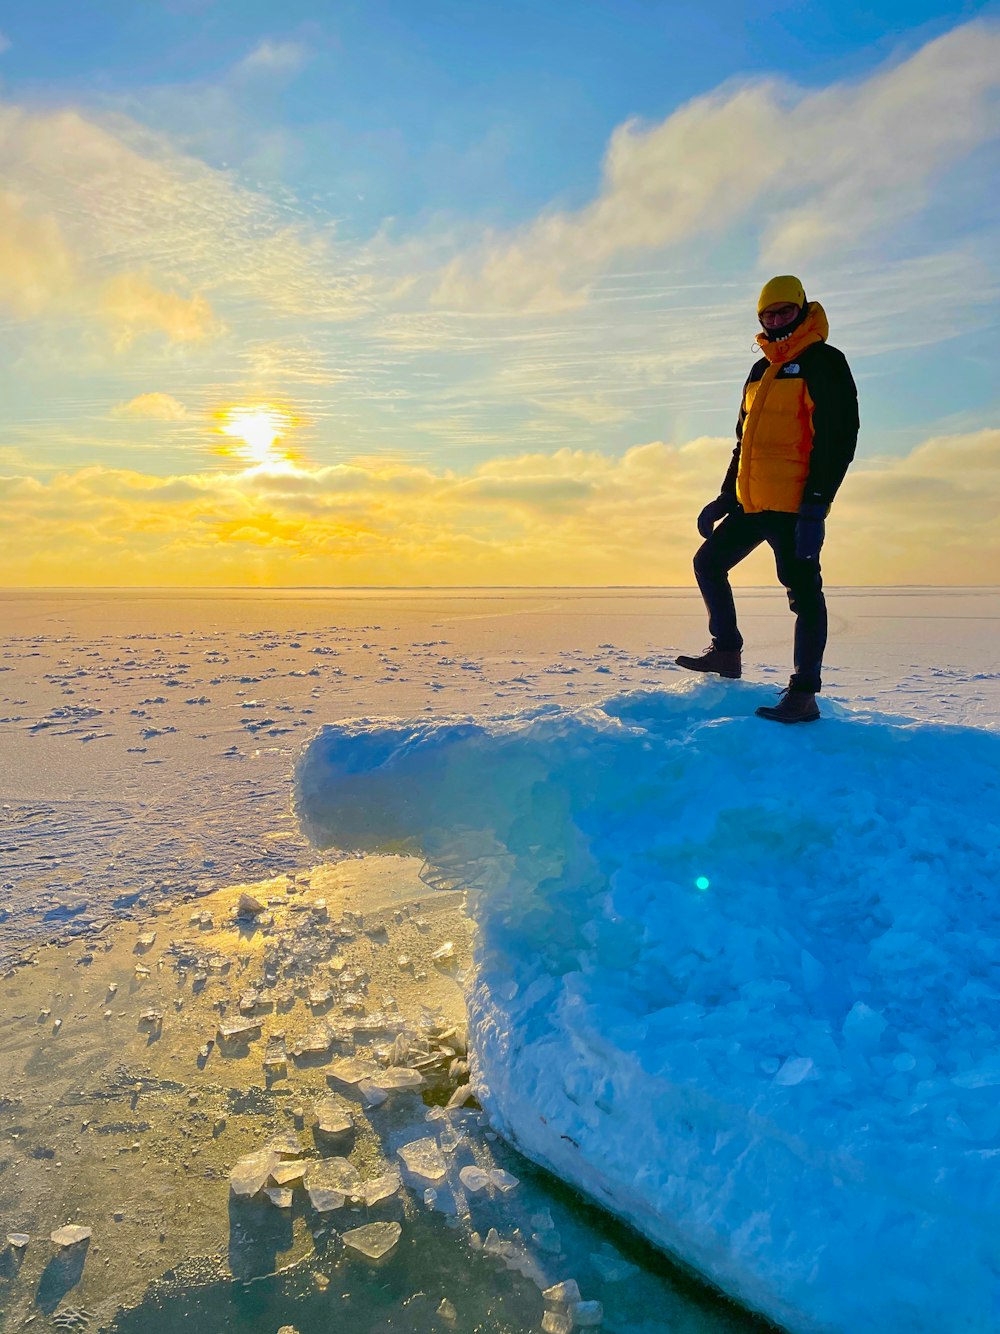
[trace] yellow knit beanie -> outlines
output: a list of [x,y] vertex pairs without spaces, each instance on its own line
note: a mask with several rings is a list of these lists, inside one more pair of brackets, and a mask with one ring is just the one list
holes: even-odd
[[761,290],[757,306],[758,315],[770,305],[781,303],[793,304],[802,308],[806,302],[803,284],[797,277],[790,275],[781,275],[770,279]]

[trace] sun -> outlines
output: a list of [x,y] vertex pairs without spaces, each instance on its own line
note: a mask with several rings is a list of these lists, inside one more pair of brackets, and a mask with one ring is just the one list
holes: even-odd
[[280,408],[267,404],[250,406],[233,406],[220,414],[220,432],[243,442],[233,450],[253,467],[286,466],[292,461],[289,452],[278,444],[293,422],[292,418]]

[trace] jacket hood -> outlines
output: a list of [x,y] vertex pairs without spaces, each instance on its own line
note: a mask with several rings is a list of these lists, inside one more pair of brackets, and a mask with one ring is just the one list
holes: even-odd
[[807,347],[817,342],[824,342],[828,339],[829,329],[828,320],[822,306],[817,302],[809,302],[807,317],[785,338],[770,339],[765,333],[758,334],[756,340],[764,356],[773,364],[783,364],[795,359]]

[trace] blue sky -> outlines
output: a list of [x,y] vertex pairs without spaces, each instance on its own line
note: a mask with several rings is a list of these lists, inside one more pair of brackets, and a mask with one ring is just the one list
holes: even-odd
[[[248,165],[213,152],[213,126],[197,125],[197,99],[185,106],[184,92],[214,86],[263,44],[297,49],[293,77],[268,90],[251,80],[239,101],[242,124],[294,136],[300,149],[281,163],[280,176],[295,191],[332,198],[346,227],[359,236],[374,230],[387,214],[406,226],[417,218],[448,208],[498,223],[513,223],[549,205],[580,206],[598,185],[600,158],[613,127],[632,117],[661,119],[682,103],[731,79],[779,73],[808,88],[861,76],[888,59],[902,57],[966,19],[999,11],[996,5],[911,3],[879,6],[800,3],[682,5],[663,3],[491,3],[358,0],[333,7],[306,0],[291,2],[135,4],[42,3],[8,15],[2,30],[13,46],[3,71],[8,92],[44,103],[69,100],[96,107],[157,91],[175,93],[175,107],[159,104],[157,120],[205,148],[213,164]],[[495,173],[497,151],[502,155],[503,178]]]
[[[431,583],[471,567],[487,583],[544,569],[551,578],[614,567],[616,582],[649,570],[668,583],[689,579],[687,515],[724,473],[741,382],[753,358],[754,294],[770,272],[796,270],[830,315],[832,341],[848,354],[862,393],[863,447],[843,503],[858,510],[844,574],[854,582],[931,576],[927,532],[959,534],[952,575],[982,546],[946,460],[965,458],[974,509],[995,482],[1000,43],[1000,6],[667,5],[663,4],[242,3],[178,0],[164,5],[43,3],[0,18],[0,356],[6,368],[0,423],[0,505],[9,517],[50,515],[34,552],[12,538],[6,582],[50,580],[82,542],[94,578],[128,558],[142,579],[169,565],[182,581],[243,568],[251,547],[257,580],[283,582],[292,562],[322,583],[326,569],[397,583],[393,569],[422,568]],[[283,443],[271,459],[219,453],[219,420],[245,404],[276,413]],[[900,548],[886,565],[874,505],[890,474],[909,508]],[[187,501],[151,524],[114,518],[148,502],[154,484]],[[659,508],[628,469],[659,449]],[[154,539],[177,521],[177,542]],[[81,526],[58,517],[72,504]]]

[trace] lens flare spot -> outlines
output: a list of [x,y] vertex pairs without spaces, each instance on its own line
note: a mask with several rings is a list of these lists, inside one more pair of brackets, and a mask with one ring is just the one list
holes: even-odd
[[710,882],[708,878],[704,876],[698,876],[695,882],[696,888],[701,891],[707,890],[710,886]]

